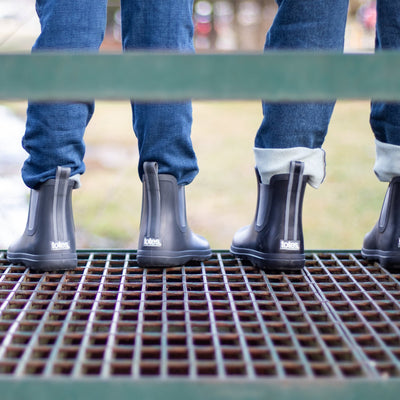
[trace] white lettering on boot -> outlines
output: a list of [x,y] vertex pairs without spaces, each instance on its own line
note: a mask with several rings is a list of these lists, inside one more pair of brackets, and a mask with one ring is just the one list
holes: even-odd
[[280,250],[296,251],[300,251],[300,241],[294,240],[280,240]]
[[69,242],[65,242],[57,241],[58,242],[51,241],[51,250],[55,251],[62,250],[70,250],[70,246]]
[[149,247],[161,247],[162,245],[160,239],[156,238],[149,238],[145,237],[144,240],[144,246]]

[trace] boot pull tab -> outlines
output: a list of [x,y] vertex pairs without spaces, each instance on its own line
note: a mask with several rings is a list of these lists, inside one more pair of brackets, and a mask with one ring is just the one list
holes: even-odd
[[55,184],[54,188],[52,217],[53,225],[53,230],[55,243],[63,242],[67,241],[68,236],[67,225],[66,218],[67,220],[66,211],[67,193],[71,168],[67,167],[58,166],[56,170]]
[[151,238],[159,238],[160,234],[160,225],[161,207],[160,192],[158,176],[158,164],[155,162],[145,162],[143,165],[144,174],[143,179],[145,183],[146,196],[147,200],[147,209],[148,213],[147,217],[146,234],[145,236]]
[[300,161],[291,161],[290,165],[288,186],[286,202],[285,217],[284,240],[287,241],[289,240],[298,241],[298,231],[300,211],[300,204],[303,180],[304,163]]
[[291,161],[290,166],[290,172],[289,172],[291,176],[295,175],[299,176],[299,181],[302,178],[304,169],[304,162],[298,161]]
[[56,181],[68,180],[70,176],[71,170],[71,168],[58,166],[56,170]]

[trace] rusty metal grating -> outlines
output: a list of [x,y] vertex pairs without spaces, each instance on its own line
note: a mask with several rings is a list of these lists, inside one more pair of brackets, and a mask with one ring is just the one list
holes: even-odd
[[264,273],[236,259],[227,252],[216,252],[210,261],[169,269],[144,269],[137,267],[134,251],[79,251],[79,268],[71,272],[38,274],[19,266],[9,266],[4,253],[0,251],[0,378],[42,377],[46,378],[119,377],[199,380],[203,378],[219,380],[239,379],[346,378],[386,379],[400,377],[400,274],[390,273],[379,266],[369,264],[354,252],[307,253],[306,269],[298,274]]

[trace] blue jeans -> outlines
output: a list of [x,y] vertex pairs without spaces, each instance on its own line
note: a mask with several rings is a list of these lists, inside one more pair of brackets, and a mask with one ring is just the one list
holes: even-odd
[[[71,175],[82,174],[85,170],[84,159],[85,147],[83,139],[84,131],[94,112],[94,102],[60,103],[43,103],[32,102],[28,103],[26,130],[22,144],[29,154],[22,169],[22,178],[28,187],[35,188],[41,183],[54,177],[57,166],[71,167]],[[132,102],[133,128],[138,139],[139,155],[139,177],[143,176],[142,166],[145,161],[157,161],[160,173],[175,175],[179,184],[189,184],[198,173],[198,167],[190,136],[192,121],[192,111],[191,102],[146,104]],[[156,50],[167,49],[184,52],[193,52],[193,31],[192,14],[193,0],[121,0],[122,34],[124,51],[149,49]],[[107,0],[36,0],[36,7],[41,25],[41,33],[33,47],[32,52],[59,50],[76,52],[80,51],[97,52],[103,40],[106,26]],[[109,132],[111,140],[113,132]]]
[[[276,0],[279,8],[272,26],[267,35],[265,47],[265,51],[280,49],[319,50],[343,51],[345,27],[348,8],[348,0]],[[264,117],[255,139],[255,147],[262,149],[274,149],[298,147],[304,147],[312,149],[321,148],[325,138],[335,102],[305,103],[292,103],[284,104],[263,102],[263,113]],[[376,49],[400,49],[400,0],[377,0],[378,16],[376,34]],[[371,107],[370,123],[377,140],[381,142],[400,146],[400,105],[396,103],[389,104],[372,102]]]

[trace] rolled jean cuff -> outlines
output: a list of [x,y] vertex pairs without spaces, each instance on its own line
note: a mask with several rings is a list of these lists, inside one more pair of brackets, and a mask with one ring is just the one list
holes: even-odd
[[269,184],[271,177],[275,175],[289,173],[290,163],[292,161],[299,161],[304,162],[304,174],[309,176],[308,182],[313,188],[318,188],[325,178],[326,165],[325,156],[325,151],[319,148],[313,149],[303,147],[299,147],[279,149],[264,149],[255,147],[254,150],[256,165],[263,184]]
[[395,177],[400,175],[400,146],[386,143],[376,140],[375,139],[376,151],[376,159],[374,167],[374,171],[379,180],[383,182],[389,182]]
[[76,174],[76,175],[71,176],[69,179],[73,181],[74,181],[74,189],[77,189],[81,187],[81,182],[80,178],[81,176],[80,174]]

